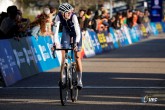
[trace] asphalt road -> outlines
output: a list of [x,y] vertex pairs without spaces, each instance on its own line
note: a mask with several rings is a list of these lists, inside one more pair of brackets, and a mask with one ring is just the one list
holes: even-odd
[[[140,42],[135,44],[118,49],[93,57],[94,58],[83,59],[83,80],[84,88],[80,91],[79,96],[79,100],[75,103],[73,103],[70,100],[66,106],[61,106],[60,102],[59,93],[58,83],[59,75],[59,68],[58,68],[42,73],[21,81],[10,87],[4,88],[0,88],[0,110],[64,110],[62,109],[71,110],[134,110],[165,110],[165,34],[162,34],[157,37],[151,37]],[[143,98],[147,96],[146,100]],[[146,103],[143,101],[148,101]]]

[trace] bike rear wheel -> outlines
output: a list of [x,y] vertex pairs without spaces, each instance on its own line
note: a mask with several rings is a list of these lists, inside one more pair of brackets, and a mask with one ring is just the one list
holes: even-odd
[[78,98],[78,94],[77,81],[78,75],[77,77],[76,68],[77,67],[73,66],[70,71],[71,73],[71,77],[72,75],[71,79],[70,83],[71,81],[71,92],[70,90],[71,98],[72,102],[76,102]]
[[68,80],[67,80],[68,78],[67,74],[68,70],[67,72],[67,67],[64,67],[64,69],[62,73],[61,73],[63,77],[61,78],[60,79],[59,88],[60,86],[60,97],[61,103],[63,106],[67,103],[69,90],[68,85]]

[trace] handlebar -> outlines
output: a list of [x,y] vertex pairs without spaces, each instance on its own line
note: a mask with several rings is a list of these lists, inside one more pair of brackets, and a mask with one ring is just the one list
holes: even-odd
[[52,48],[52,52],[53,58],[56,58],[55,51],[58,50],[65,50],[67,52],[69,50],[74,50],[74,48],[56,48],[56,46],[53,46]]

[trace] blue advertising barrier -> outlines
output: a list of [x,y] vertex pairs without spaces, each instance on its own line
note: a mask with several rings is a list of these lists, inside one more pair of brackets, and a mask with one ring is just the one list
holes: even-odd
[[0,40],[0,52],[1,50],[0,59],[0,66],[2,74],[3,77],[5,82],[6,86],[10,86],[11,85],[17,81],[22,79],[20,72],[16,63],[16,62],[13,52],[12,48],[9,41],[7,40]]
[[48,36],[46,37],[43,38],[43,39],[46,46],[45,46],[48,53],[49,53],[50,57],[47,61],[48,68],[50,69],[55,68],[60,66],[60,60],[58,60],[58,57],[54,58],[53,57],[52,53],[51,48],[53,45],[52,39]]
[[137,42],[141,40],[142,38],[139,28],[138,24],[137,26],[133,27],[136,33]]
[[123,44],[121,45],[125,46],[129,44],[128,39],[125,32],[124,27],[123,28],[122,26],[121,31],[123,42]]
[[59,66],[60,65],[58,59],[56,58],[54,59],[52,55],[51,50],[50,50],[52,45],[52,41],[51,41],[50,37],[45,37],[39,36],[37,40],[33,37],[31,37],[29,38],[29,42],[33,49],[33,51],[37,59],[37,65],[39,69],[39,72],[47,71],[48,70]]
[[162,28],[163,28],[163,32],[165,32],[165,22],[161,22]]
[[98,54],[102,53],[102,49],[98,39],[96,33],[93,31],[88,30],[90,38],[91,38],[92,42],[93,45],[95,49],[95,53]]
[[132,42],[134,43],[138,42],[138,41],[135,29],[133,28],[129,29],[129,30]]
[[113,42],[114,46],[114,48],[119,48],[118,41],[117,43],[116,37],[114,33],[114,29],[110,27],[109,30],[112,37]]
[[108,45],[107,51],[112,50],[114,48],[113,44],[113,40],[111,39],[111,35],[109,33],[109,29],[108,31],[104,31],[104,35],[106,39],[106,41]]
[[153,35],[158,36],[159,32],[158,31],[156,28],[156,24],[152,22],[150,24],[153,34]]
[[37,41],[39,40],[34,38],[36,37],[31,36],[33,37],[28,37],[27,40],[29,44],[33,54],[35,61],[36,65],[37,65],[39,73],[40,72],[44,72],[42,71],[46,70],[41,67],[46,67],[46,65],[42,57],[40,50],[38,46],[39,45]]

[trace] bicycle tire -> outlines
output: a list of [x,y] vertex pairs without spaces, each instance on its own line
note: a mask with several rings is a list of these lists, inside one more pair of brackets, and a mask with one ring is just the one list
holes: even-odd
[[71,72],[70,70],[72,78],[71,77],[71,82],[72,86],[71,84],[72,87],[70,91],[71,98],[72,102],[76,102],[78,98],[78,94],[77,81],[77,77],[76,68],[74,64],[71,68]]
[[64,69],[63,73],[60,74],[66,75],[65,76],[64,80],[66,81],[62,81],[63,79],[64,78],[60,78],[60,85],[59,83],[60,89],[60,97],[61,103],[63,106],[67,103],[69,90],[67,87],[68,83],[67,85],[68,82],[67,81],[68,76],[67,75],[68,70],[67,72],[67,67],[64,67]]

